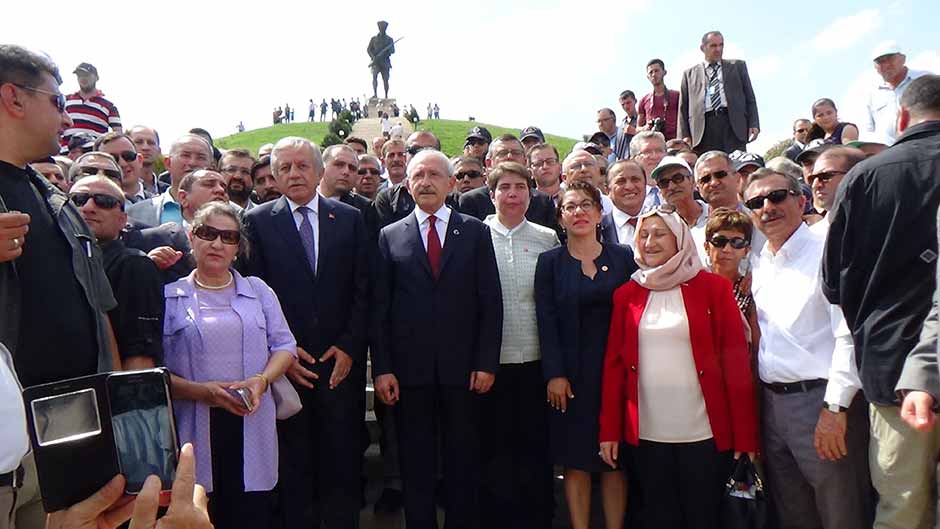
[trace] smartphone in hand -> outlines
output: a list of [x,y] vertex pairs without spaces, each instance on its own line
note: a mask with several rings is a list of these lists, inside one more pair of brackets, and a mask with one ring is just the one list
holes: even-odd
[[250,412],[254,410],[251,402],[251,391],[247,388],[241,388],[233,389],[229,388],[228,391],[237,401],[241,402],[246,409]]

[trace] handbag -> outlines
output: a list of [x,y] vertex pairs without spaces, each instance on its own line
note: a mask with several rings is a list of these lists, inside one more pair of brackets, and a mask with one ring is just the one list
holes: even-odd
[[721,504],[721,528],[726,529],[766,529],[767,525],[768,502],[762,481],[748,455],[742,454],[736,462],[726,485]]
[[287,419],[297,414],[302,408],[302,404],[298,393],[286,376],[282,376],[271,383],[271,391],[274,401],[276,409],[276,419],[281,420]]

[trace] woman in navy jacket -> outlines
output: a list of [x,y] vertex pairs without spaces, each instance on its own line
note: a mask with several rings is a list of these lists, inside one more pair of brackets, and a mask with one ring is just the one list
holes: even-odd
[[596,230],[601,218],[601,199],[598,190],[588,183],[576,182],[569,185],[559,201],[558,214],[561,225],[567,232],[567,244],[540,254],[536,269],[535,292],[540,344],[544,376],[548,383],[547,398],[552,407],[549,420],[552,456],[555,463],[565,467],[565,490],[572,526],[576,529],[587,528],[589,522],[592,473],[601,473],[601,487],[607,527],[622,527],[626,503],[626,479],[622,469],[610,469],[598,455],[598,426],[601,398],[601,378],[614,290],[626,282],[637,268],[631,250],[626,246],[597,242]]

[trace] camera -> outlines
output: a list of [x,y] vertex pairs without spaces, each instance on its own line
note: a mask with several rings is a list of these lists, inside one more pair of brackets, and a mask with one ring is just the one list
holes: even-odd
[[170,376],[165,367],[140,371],[105,373],[29,387],[23,391],[27,414],[27,425],[35,458],[44,508],[48,512],[64,509],[90,496],[119,473],[124,474],[126,494],[138,494],[147,476],[154,474],[161,478],[163,490],[169,490],[174,479],[178,456],[178,441],[169,386]]
[[665,119],[661,117],[656,117],[658,118],[653,118],[650,122],[650,130],[662,133],[665,131],[666,124]]

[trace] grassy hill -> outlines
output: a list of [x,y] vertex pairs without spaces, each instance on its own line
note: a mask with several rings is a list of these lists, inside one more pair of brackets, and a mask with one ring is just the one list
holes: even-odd
[[276,143],[279,139],[289,136],[298,136],[309,139],[315,143],[319,144],[328,131],[328,123],[296,122],[298,123],[280,124],[265,128],[251,130],[216,139],[215,144],[222,149],[244,148],[249,150],[255,156],[259,147],[268,143]]
[[[484,123],[464,121],[442,120],[420,121],[416,129],[432,131],[441,141],[443,151],[449,156],[455,156],[462,153],[465,139],[467,132],[475,126],[482,126],[488,129],[494,138],[507,133],[513,134],[518,137],[521,129],[513,129]],[[563,158],[578,140],[554,135],[546,134],[546,141],[555,146]]]
[[[223,149],[244,148],[255,154],[260,146],[269,143],[274,143],[279,139],[286,136],[301,136],[319,144],[328,131],[328,123],[316,123],[300,122],[298,123],[282,124],[260,129],[252,130],[216,139],[216,145]],[[429,130],[441,139],[443,151],[450,157],[461,153],[467,132],[474,126],[484,126],[490,131],[494,138],[507,132],[518,136],[520,129],[512,129],[494,125],[476,122],[445,120],[431,120],[418,123],[418,130]],[[546,140],[557,148],[563,158],[578,140],[554,135],[547,134]]]

